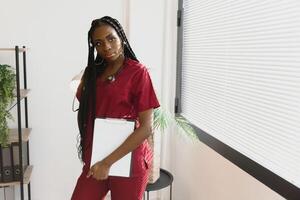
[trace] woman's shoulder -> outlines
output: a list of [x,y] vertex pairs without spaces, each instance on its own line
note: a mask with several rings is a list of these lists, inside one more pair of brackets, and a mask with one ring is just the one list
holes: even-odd
[[128,58],[126,61],[127,62],[128,68],[129,68],[134,71],[138,72],[139,70],[140,72],[148,69],[147,68],[145,65],[138,61]]

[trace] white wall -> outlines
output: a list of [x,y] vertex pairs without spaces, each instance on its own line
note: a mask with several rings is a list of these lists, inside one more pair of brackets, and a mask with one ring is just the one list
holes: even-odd
[[154,86],[156,90],[157,95],[161,98],[161,80],[160,76],[162,67],[163,55],[163,17],[164,1],[158,0],[154,0],[150,1],[146,0],[129,0],[129,31],[128,36],[132,47],[135,52],[138,59],[148,67],[152,76]]
[[174,185],[174,192],[175,200],[179,200],[183,199],[190,200],[253,200],[280,200],[284,199],[276,193],[233,164],[204,144],[202,143],[193,144],[183,141],[181,137],[175,136],[175,148],[173,148],[173,154],[177,156],[172,156],[172,170],[174,173],[175,178]]
[[[105,15],[110,15],[122,21],[123,13],[123,5],[121,0],[89,0],[85,1],[59,0],[46,1],[34,0],[22,1],[12,0],[8,1],[0,0],[0,26],[1,32],[0,47],[13,47],[17,45],[26,45],[29,49],[27,54],[28,68],[28,86],[32,91],[29,97],[29,124],[33,129],[30,141],[30,150],[31,162],[34,166],[31,182],[32,200],[64,200],[69,199],[81,170],[81,165],[77,157],[76,138],[78,133],[76,121],[76,114],[71,111],[71,107],[73,95],[69,88],[69,80],[85,66],[87,61],[87,33],[92,19],[101,17]],[[14,63],[9,60],[9,55],[0,56],[0,62]]]

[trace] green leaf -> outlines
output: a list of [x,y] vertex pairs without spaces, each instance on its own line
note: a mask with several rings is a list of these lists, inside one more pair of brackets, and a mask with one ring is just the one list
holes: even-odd
[[12,115],[7,111],[8,106],[13,102],[14,98],[14,93],[16,86],[16,78],[14,70],[8,65],[0,65],[0,145],[5,146],[7,145],[8,135],[8,129],[7,120],[9,119],[13,119]]
[[160,107],[156,109],[154,109],[154,124],[153,122],[154,129],[158,129],[159,128],[163,133],[165,129],[166,129],[169,124],[171,120],[170,117],[166,111],[165,111]]
[[185,118],[181,116],[172,116],[169,112],[165,111],[162,107],[158,107],[160,108],[154,109],[154,121],[153,125],[154,129],[160,129],[162,133],[169,125],[174,124],[175,124],[178,129],[179,129],[179,133],[184,134],[182,135],[186,136],[193,141],[198,141],[198,138],[195,130]]

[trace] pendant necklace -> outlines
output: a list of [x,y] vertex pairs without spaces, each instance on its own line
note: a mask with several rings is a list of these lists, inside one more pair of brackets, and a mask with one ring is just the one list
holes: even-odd
[[118,70],[114,73],[111,75],[110,74],[107,78],[106,77],[107,81],[111,82],[110,83],[115,81],[117,75],[122,71],[124,63],[123,65],[122,63],[122,67],[121,65]]

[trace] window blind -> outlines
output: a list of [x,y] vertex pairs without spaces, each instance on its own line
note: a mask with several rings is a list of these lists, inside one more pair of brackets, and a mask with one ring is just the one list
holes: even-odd
[[202,130],[228,145],[293,184],[300,188],[300,37],[300,2],[296,0],[279,1],[275,0],[252,1],[240,0],[212,0],[208,1],[200,0],[183,0],[183,17],[182,77],[181,96],[182,115]]

